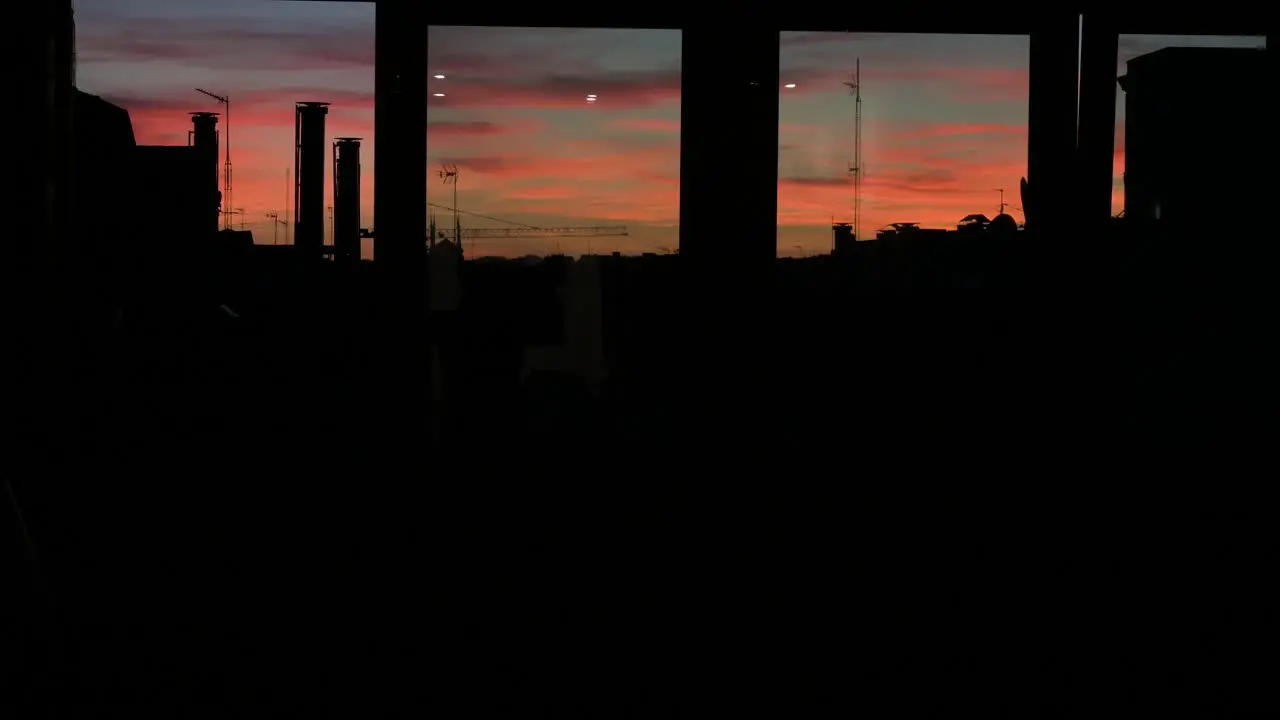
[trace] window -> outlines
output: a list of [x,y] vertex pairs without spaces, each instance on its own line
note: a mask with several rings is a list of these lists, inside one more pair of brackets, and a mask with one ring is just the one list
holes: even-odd
[[[1185,138],[1171,137],[1164,141],[1163,132],[1144,132],[1140,141],[1136,132],[1131,144],[1125,129],[1130,122],[1144,124],[1170,114],[1156,109],[1149,118],[1142,117],[1140,112],[1129,114],[1132,106],[1125,90],[1117,82],[1116,117],[1111,212],[1116,215],[1126,210],[1126,186],[1133,206],[1124,214],[1126,218],[1143,219],[1143,208],[1153,211],[1156,220],[1161,216],[1161,198],[1180,187],[1193,187],[1195,183],[1186,183],[1186,174],[1194,163],[1199,168],[1193,171],[1203,179],[1221,173],[1232,175],[1236,169],[1225,164],[1248,157],[1249,152],[1228,147],[1249,135],[1240,124],[1253,113],[1201,111],[1195,107],[1209,101],[1203,93],[1225,93],[1225,89],[1216,83],[1214,87],[1188,88],[1185,97],[1176,92],[1165,94],[1174,105],[1171,109],[1173,118],[1183,114],[1176,106],[1184,104],[1189,134],[1194,123],[1194,135],[1224,144],[1200,153],[1194,161],[1184,156],[1172,157],[1166,149],[1184,147]],[[1162,51],[1180,48],[1254,49],[1266,47],[1265,37],[1122,35],[1118,42],[1117,77],[1128,75],[1131,61]],[[1182,70],[1171,69],[1172,73],[1189,80],[1191,76],[1186,67],[1205,70],[1211,61],[1202,62],[1192,59]],[[1158,164],[1167,157],[1173,169],[1172,173]],[[1132,149],[1137,162],[1130,165],[1126,149]],[[1265,98],[1265,93],[1255,93],[1250,102]],[[1138,142],[1147,142],[1150,152],[1146,152]],[[1170,132],[1181,134],[1181,128],[1170,128]]]
[[[227,0],[211,3],[195,0],[79,0],[76,15],[79,88],[128,110],[137,144],[143,145],[185,145],[192,122],[188,112],[220,112],[217,126],[224,154],[229,140],[233,184],[223,223],[253,231],[256,244],[285,244],[293,222],[294,102],[321,101],[330,103],[326,121],[324,203],[331,206],[333,177],[329,146],[336,137],[361,137],[361,224],[373,224],[373,175],[374,5],[369,3],[298,3],[267,0]],[[130,222],[146,223],[152,212],[142,200],[129,209]],[[326,207],[324,243],[332,244],[331,212]],[[200,88],[230,101],[229,124],[226,105],[196,90]],[[364,240],[360,254],[372,258],[372,242]],[[220,185],[225,180],[224,157],[219,159]]]
[[465,254],[471,257],[670,253],[678,247],[681,60],[681,34],[673,30],[562,29],[441,26],[429,28],[428,160],[430,173],[428,198],[437,240],[455,236],[455,206]]
[[[832,250],[832,223],[853,223],[855,174],[862,174],[857,239],[874,239],[878,231],[893,223],[918,223],[921,227],[955,229],[964,217],[979,214],[993,217],[1003,210],[1021,223],[1019,180],[1026,173],[1029,39],[1025,36],[825,33],[782,32],[781,42],[778,255],[811,255]],[[861,98],[861,152],[855,146],[857,103],[854,91],[855,71]]]

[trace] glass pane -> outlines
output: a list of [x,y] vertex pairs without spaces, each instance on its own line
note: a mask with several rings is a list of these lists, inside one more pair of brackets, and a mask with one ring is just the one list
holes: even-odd
[[833,250],[833,223],[854,223],[855,177],[862,175],[856,239],[868,240],[895,223],[911,223],[927,228],[955,230],[965,218],[976,215],[992,218],[1004,211],[1020,222],[1019,179],[1026,174],[1029,47],[1027,36],[825,33],[783,32],[781,42],[778,250],[780,256],[821,254]]
[[[136,142],[141,145],[186,146],[192,122],[189,112],[217,112],[220,150],[219,189],[225,194],[225,163],[232,164],[232,182],[221,224],[252,232],[256,245],[287,244],[293,242],[295,102],[303,101],[328,102],[324,143],[323,243],[332,245],[333,170],[330,145],[335,137],[362,137],[359,190],[361,225],[368,228],[373,220],[373,176],[374,4],[331,2],[301,3],[264,0],[226,0],[215,3],[187,0],[79,0],[76,13],[79,88],[128,110]],[[372,258],[372,240],[361,242],[361,256]],[[145,217],[154,213],[153,208],[135,207],[128,212]],[[230,101],[229,106],[197,88]]]
[[[1119,36],[1116,74],[1118,78],[1127,74],[1129,61],[1169,48],[1266,48],[1266,37],[1128,35]],[[1126,162],[1126,94],[1117,82],[1116,115],[1111,214],[1118,215],[1126,210],[1125,180]],[[1217,131],[1209,128],[1220,116],[1213,111],[1196,112],[1194,104],[1205,100],[1195,97],[1193,92],[1187,96],[1186,111],[1189,117],[1194,114],[1196,123],[1201,126],[1193,132],[1217,136]],[[1159,208],[1148,201],[1144,212],[1126,213],[1135,217],[1159,215]],[[1230,136],[1232,123],[1237,120],[1233,115],[1222,116],[1228,126],[1223,128],[1224,136]]]
[[562,29],[481,27],[430,27],[428,34],[429,71],[428,152],[433,179],[427,192],[437,240],[462,233],[464,254],[470,257],[672,253],[678,245],[681,63],[681,33],[673,30]]

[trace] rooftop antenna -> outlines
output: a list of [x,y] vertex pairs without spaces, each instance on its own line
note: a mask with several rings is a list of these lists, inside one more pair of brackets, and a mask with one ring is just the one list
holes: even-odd
[[862,119],[861,112],[862,102],[860,92],[860,57],[855,62],[855,71],[850,80],[843,83],[848,88],[855,99],[854,146],[854,158],[849,168],[849,172],[852,176],[854,181],[853,216],[853,234],[854,240],[860,240],[862,166],[861,149]]
[[457,210],[458,205],[457,200],[457,186],[459,174],[456,164],[443,164],[441,169],[438,174],[444,184],[453,186],[454,241],[460,253],[462,250],[462,240],[460,230],[459,218]]
[[286,228],[286,233],[288,224],[285,220],[281,220],[279,214],[275,212],[266,213],[266,217],[272,220],[273,234],[273,246],[277,244],[279,226],[284,225]]
[[998,188],[994,190],[1000,194],[999,213],[1004,214],[1005,208],[1009,206],[1004,200],[1004,188]]
[[196,91],[212,98],[219,103],[225,105],[225,155],[224,186],[222,204],[225,230],[232,230],[232,221],[230,209],[232,202],[232,165],[230,155],[231,144],[230,139],[230,114],[229,97],[221,96],[199,88],[195,88]]

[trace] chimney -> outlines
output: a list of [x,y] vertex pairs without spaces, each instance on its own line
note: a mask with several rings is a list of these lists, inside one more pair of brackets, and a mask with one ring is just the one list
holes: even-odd
[[195,148],[202,158],[202,162],[208,165],[208,181],[207,190],[212,208],[210,212],[210,233],[217,233],[221,202],[219,187],[219,177],[218,154],[219,140],[217,128],[218,114],[211,112],[191,112],[193,128],[189,136],[189,145]]
[[334,244],[335,260],[345,264],[353,264],[358,262],[361,256],[360,221],[360,138],[336,138],[333,147],[334,179],[333,191],[334,225]]
[[325,120],[329,103],[321,102],[300,102],[295,105],[295,244],[303,253],[317,257],[322,254],[324,242],[324,202],[323,198],[324,164]]

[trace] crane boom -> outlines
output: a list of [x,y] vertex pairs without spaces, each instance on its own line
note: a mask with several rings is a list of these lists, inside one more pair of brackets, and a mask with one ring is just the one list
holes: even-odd
[[461,233],[463,238],[529,238],[552,237],[593,237],[624,236],[628,235],[626,226],[575,226],[577,227],[519,228],[462,228]]
[[[567,237],[613,237],[630,235],[626,226],[569,226],[561,227],[461,228],[462,238],[488,239],[501,238],[544,238]],[[361,230],[361,238],[376,238],[376,230]]]

